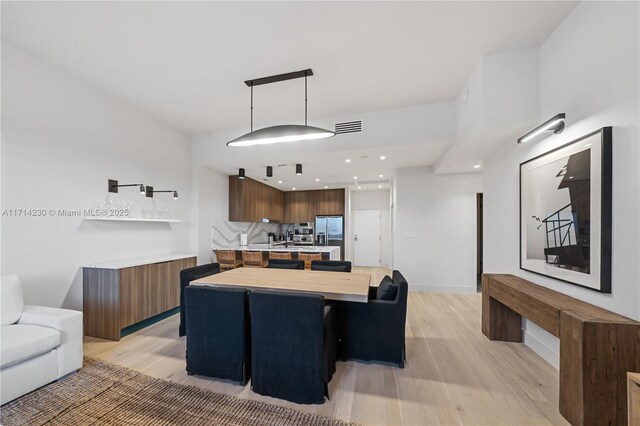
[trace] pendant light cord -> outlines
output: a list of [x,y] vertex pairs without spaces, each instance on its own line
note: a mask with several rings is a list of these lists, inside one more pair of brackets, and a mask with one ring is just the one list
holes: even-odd
[[252,133],[253,131],[253,83],[251,83],[250,90],[250,127]]
[[305,72],[305,126],[307,126],[307,72]]

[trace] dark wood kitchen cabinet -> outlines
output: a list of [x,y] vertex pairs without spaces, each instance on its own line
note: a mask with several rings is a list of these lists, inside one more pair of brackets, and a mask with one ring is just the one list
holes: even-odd
[[229,220],[244,222],[262,222],[264,217],[273,222],[293,223],[304,222],[315,222],[315,215],[344,215],[345,207],[345,189],[339,189],[298,191],[284,192],[250,178],[240,179],[236,176],[229,176]]
[[344,189],[331,189],[327,190],[312,191],[316,193],[316,202],[315,215],[343,215],[345,206],[345,194]]
[[316,193],[320,191],[292,191],[284,193],[284,213],[286,223],[309,222],[314,222],[316,213]]
[[284,195],[282,191],[249,178],[240,179],[236,176],[229,176],[229,221],[254,222],[262,222],[264,217],[265,218],[275,222],[282,222],[284,218]]

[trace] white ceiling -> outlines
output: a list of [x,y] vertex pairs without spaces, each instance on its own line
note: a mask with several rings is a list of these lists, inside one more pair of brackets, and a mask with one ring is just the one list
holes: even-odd
[[[319,118],[454,100],[477,62],[484,55],[539,46],[575,6],[575,2],[556,1],[433,2],[10,2],[2,1],[2,40],[55,65],[135,105],[167,123],[192,134],[240,128],[248,124],[249,89],[242,83],[246,80],[311,67],[315,74],[309,81],[309,104],[310,124]],[[300,123],[303,119],[303,84],[301,79],[255,88],[255,125],[261,127],[277,123]],[[408,166],[408,158],[396,166]]]
[[[385,187],[397,168],[430,165],[443,156],[453,140],[455,124],[455,105],[451,103],[441,103],[381,111],[361,113],[350,116],[334,117],[316,120],[319,126],[330,128],[337,122],[362,120],[362,132],[337,135],[328,139],[247,147],[227,147],[226,142],[248,131],[248,128],[234,129],[193,137],[192,156],[197,163],[228,175],[237,174],[239,167],[245,168],[247,176],[260,180],[266,179],[266,165],[274,166],[274,177],[264,182],[283,190],[322,189],[326,184],[330,188],[343,187],[377,189],[378,185]],[[303,176],[295,176],[295,163],[303,164]],[[386,156],[385,160],[380,160],[380,156]],[[285,163],[287,167],[277,167]]]

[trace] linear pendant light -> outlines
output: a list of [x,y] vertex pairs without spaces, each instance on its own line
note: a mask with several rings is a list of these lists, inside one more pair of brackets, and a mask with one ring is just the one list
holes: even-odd
[[[335,132],[320,128],[307,125],[307,77],[314,75],[311,69],[305,70],[245,81],[251,92],[251,105],[250,132],[227,143],[227,146],[247,146],[260,145],[308,140],[322,139],[335,136]],[[253,128],[253,86],[266,84],[299,78],[305,78],[305,125],[278,125],[264,128],[254,131]]]

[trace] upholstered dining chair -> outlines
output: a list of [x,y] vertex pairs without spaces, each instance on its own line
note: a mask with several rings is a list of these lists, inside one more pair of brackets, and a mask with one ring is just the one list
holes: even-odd
[[204,277],[219,273],[221,271],[219,263],[212,263],[180,270],[180,313],[179,336],[184,336],[186,333],[186,321],[185,312],[184,289],[191,284],[190,282]]
[[335,339],[335,331],[330,325],[336,323],[330,318],[335,314],[335,310],[325,305],[323,296],[316,295],[271,291],[250,291],[249,296],[251,323],[252,357],[251,363],[252,373],[252,390],[257,393],[301,404],[322,404],[328,396],[328,384],[335,370],[335,360],[331,355],[331,349],[327,344]]
[[186,370],[189,375],[195,374],[223,379],[228,379],[245,385],[250,377],[250,366],[251,358],[249,309],[246,289],[238,288],[228,288],[190,285],[185,290],[185,308],[187,321],[186,356]]
[[293,269],[304,270],[304,260],[297,260],[275,259],[270,259],[268,263],[268,268],[281,269]]
[[340,272],[351,272],[352,268],[352,265],[350,261],[334,261],[316,260],[311,261],[311,270],[325,271]]
[[305,264],[305,269],[311,269],[311,262],[315,260],[322,260],[322,256],[321,253],[299,253],[298,255],[298,259],[300,260],[304,260]]
[[370,288],[369,299],[367,303],[346,302],[339,302],[340,334],[340,354],[342,360],[355,359],[369,361],[380,361],[394,363],[403,368],[406,360],[405,345],[405,331],[407,307],[408,283],[400,271],[394,270],[392,280],[397,289],[393,300],[382,300],[377,298],[375,286]]
[[242,266],[242,261],[238,260],[237,255],[235,250],[215,250],[216,258],[220,266],[221,271],[233,269]]

